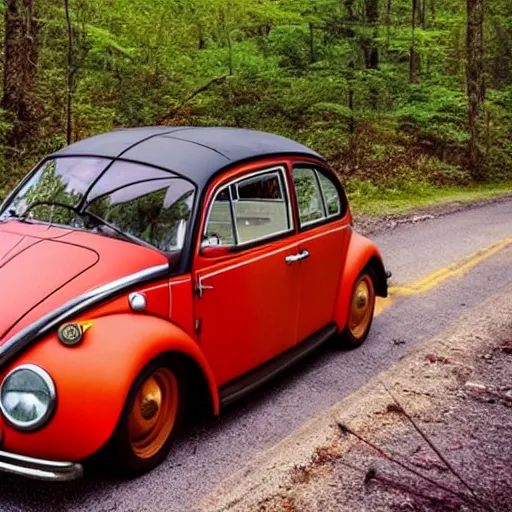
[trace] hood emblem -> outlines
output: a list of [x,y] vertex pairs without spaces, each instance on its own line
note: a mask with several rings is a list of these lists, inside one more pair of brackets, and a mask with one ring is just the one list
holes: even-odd
[[65,324],[58,329],[57,334],[58,339],[66,346],[74,346],[78,344],[82,341],[84,332],[84,328],[80,324],[74,323]]

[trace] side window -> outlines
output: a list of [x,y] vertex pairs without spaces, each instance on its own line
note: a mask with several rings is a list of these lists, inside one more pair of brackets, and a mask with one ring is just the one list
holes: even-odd
[[327,211],[327,216],[330,217],[338,215],[341,211],[341,203],[339,193],[336,187],[332,181],[324,175],[317,171],[324,199],[325,206]]
[[229,188],[227,187],[218,192],[212,204],[203,240],[203,245],[213,245],[234,246],[235,242],[231,212],[230,197]]
[[293,180],[298,202],[300,223],[302,228],[325,218],[323,203],[316,172],[313,168],[296,168],[293,172]]
[[281,173],[275,172],[252,177],[239,182],[234,186],[235,191],[233,204],[234,208],[235,222],[239,244],[246,243],[288,231],[291,227],[289,222],[287,201],[283,191]]
[[279,170],[257,174],[235,182],[222,189],[217,195],[212,205],[205,233],[203,237],[203,244],[211,244],[232,246],[244,244],[271,237],[288,231],[293,228],[289,211],[289,203],[285,190],[283,173]]

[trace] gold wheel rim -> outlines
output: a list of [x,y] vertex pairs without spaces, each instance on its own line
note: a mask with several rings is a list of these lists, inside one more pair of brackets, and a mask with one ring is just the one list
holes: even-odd
[[153,373],[140,387],[135,398],[128,420],[128,425],[130,442],[133,452],[139,457],[145,459],[150,458],[160,451],[172,432],[176,419],[178,409],[179,397],[178,383],[176,377],[172,371],[166,368],[160,368]]
[[373,315],[375,300],[375,293],[372,279],[368,275],[364,275],[357,283],[352,297],[349,321],[349,329],[353,337],[359,340],[364,336],[370,324]]

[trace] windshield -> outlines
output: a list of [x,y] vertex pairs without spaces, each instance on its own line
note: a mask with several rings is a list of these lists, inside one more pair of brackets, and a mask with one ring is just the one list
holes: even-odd
[[50,159],[41,165],[27,182],[4,207],[0,215],[2,221],[13,218],[30,222],[39,222],[89,230],[98,233],[142,242],[165,252],[176,252],[182,249],[188,229],[196,189],[190,182],[172,173],[140,164],[99,158],[69,158]]

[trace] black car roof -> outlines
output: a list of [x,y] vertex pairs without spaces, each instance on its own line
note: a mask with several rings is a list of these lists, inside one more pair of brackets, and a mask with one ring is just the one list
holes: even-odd
[[218,127],[168,127],[159,126],[118,130],[89,138],[66,147],[52,156],[98,156],[116,159],[124,159],[152,165],[171,171],[186,177],[202,189],[212,176],[221,170],[234,164],[260,157],[285,156],[305,156],[325,160],[320,155],[307,147],[287,138],[273,134],[245,129]]

